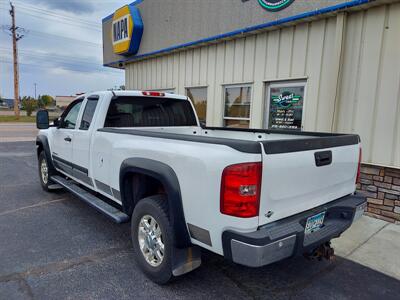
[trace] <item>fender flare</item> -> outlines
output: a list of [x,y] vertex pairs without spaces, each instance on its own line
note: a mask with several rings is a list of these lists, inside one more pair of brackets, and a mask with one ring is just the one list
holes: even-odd
[[[38,135],[36,139],[36,145],[37,147],[41,146],[45,152],[48,166],[50,168],[55,170],[54,164],[53,163],[49,145],[47,136],[43,135]],[[39,152],[38,150],[37,155],[39,158]]]
[[[187,228],[184,214],[180,187],[178,179],[173,169],[164,163],[154,160],[143,158],[128,158],[122,162],[120,170],[119,185],[120,183],[121,199],[124,210],[128,212],[129,204],[132,199],[127,199],[127,195],[130,195],[128,188],[124,181],[126,175],[130,173],[140,174],[150,176],[160,181],[163,185],[167,193],[170,221],[175,234],[175,246],[178,248],[185,248],[191,245],[189,234]],[[137,205],[137,202],[132,204]]]

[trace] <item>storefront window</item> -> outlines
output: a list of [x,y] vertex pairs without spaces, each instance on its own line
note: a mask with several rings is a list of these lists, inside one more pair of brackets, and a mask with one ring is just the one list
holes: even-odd
[[224,126],[229,127],[248,128],[250,124],[251,93],[251,86],[230,86],[225,87],[225,99],[224,122]]
[[274,83],[267,86],[267,92],[265,127],[269,129],[284,129],[301,130],[302,128],[303,108],[306,82],[293,82],[291,83]]
[[207,102],[207,87],[198,87],[194,88],[188,88],[186,89],[187,95],[191,100],[192,101],[194,106],[200,122],[205,123],[206,123]]

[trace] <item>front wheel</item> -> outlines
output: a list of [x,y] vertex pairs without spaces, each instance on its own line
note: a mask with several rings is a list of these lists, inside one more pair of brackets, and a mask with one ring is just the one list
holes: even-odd
[[50,192],[49,186],[53,184],[53,183],[50,178],[53,174],[54,176],[54,172],[48,165],[46,155],[44,151],[42,151],[39,155],[38,162],[39,160],[39,174],[40,182],[42,187],[44,191]]
[[172,270],[173,240],[173,231],[168,218],[168,205],[166,197],[162,195],[156,195],[140,200],[136,206],[133,213],[131,223],[131,232],[134,251],[135,255],[135,259],[143,272],[154,282],[160,284],[165,284],[173,278]]

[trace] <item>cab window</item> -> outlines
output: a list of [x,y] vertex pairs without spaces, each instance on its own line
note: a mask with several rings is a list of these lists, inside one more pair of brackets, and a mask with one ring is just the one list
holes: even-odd
[[66,113],[63,119],[61,128],[70,129],[75,129],[75,127],[80,109],[82,104],[82,100],[76,100],[78,101],[72,103],[70,107],[66,110]]
[[79,130],[88,130],[92,121],[96,108],[98,102],[98,98],[97,97],[95,98],[88,98],[82,118],[82,119]]

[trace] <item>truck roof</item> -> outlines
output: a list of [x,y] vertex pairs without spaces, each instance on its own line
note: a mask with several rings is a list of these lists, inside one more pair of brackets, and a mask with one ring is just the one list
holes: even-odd
[[[188,100],[187,96],[174,94],[170,93],[166,93],[161,91],[152,91],[132,90],[125,90],[123,91],[120,90],[116,91],[96,91],[84,94],[83,96],[100,95],[98,96],[105,95],[110,95],[114,92],[115,95],[120,96],[145,96],[143,92],[151,92],[160,93],[164,96],[161,97],[164,97],[182,100]],[[82,97],[82,95],[81,96],[78,97]]]

